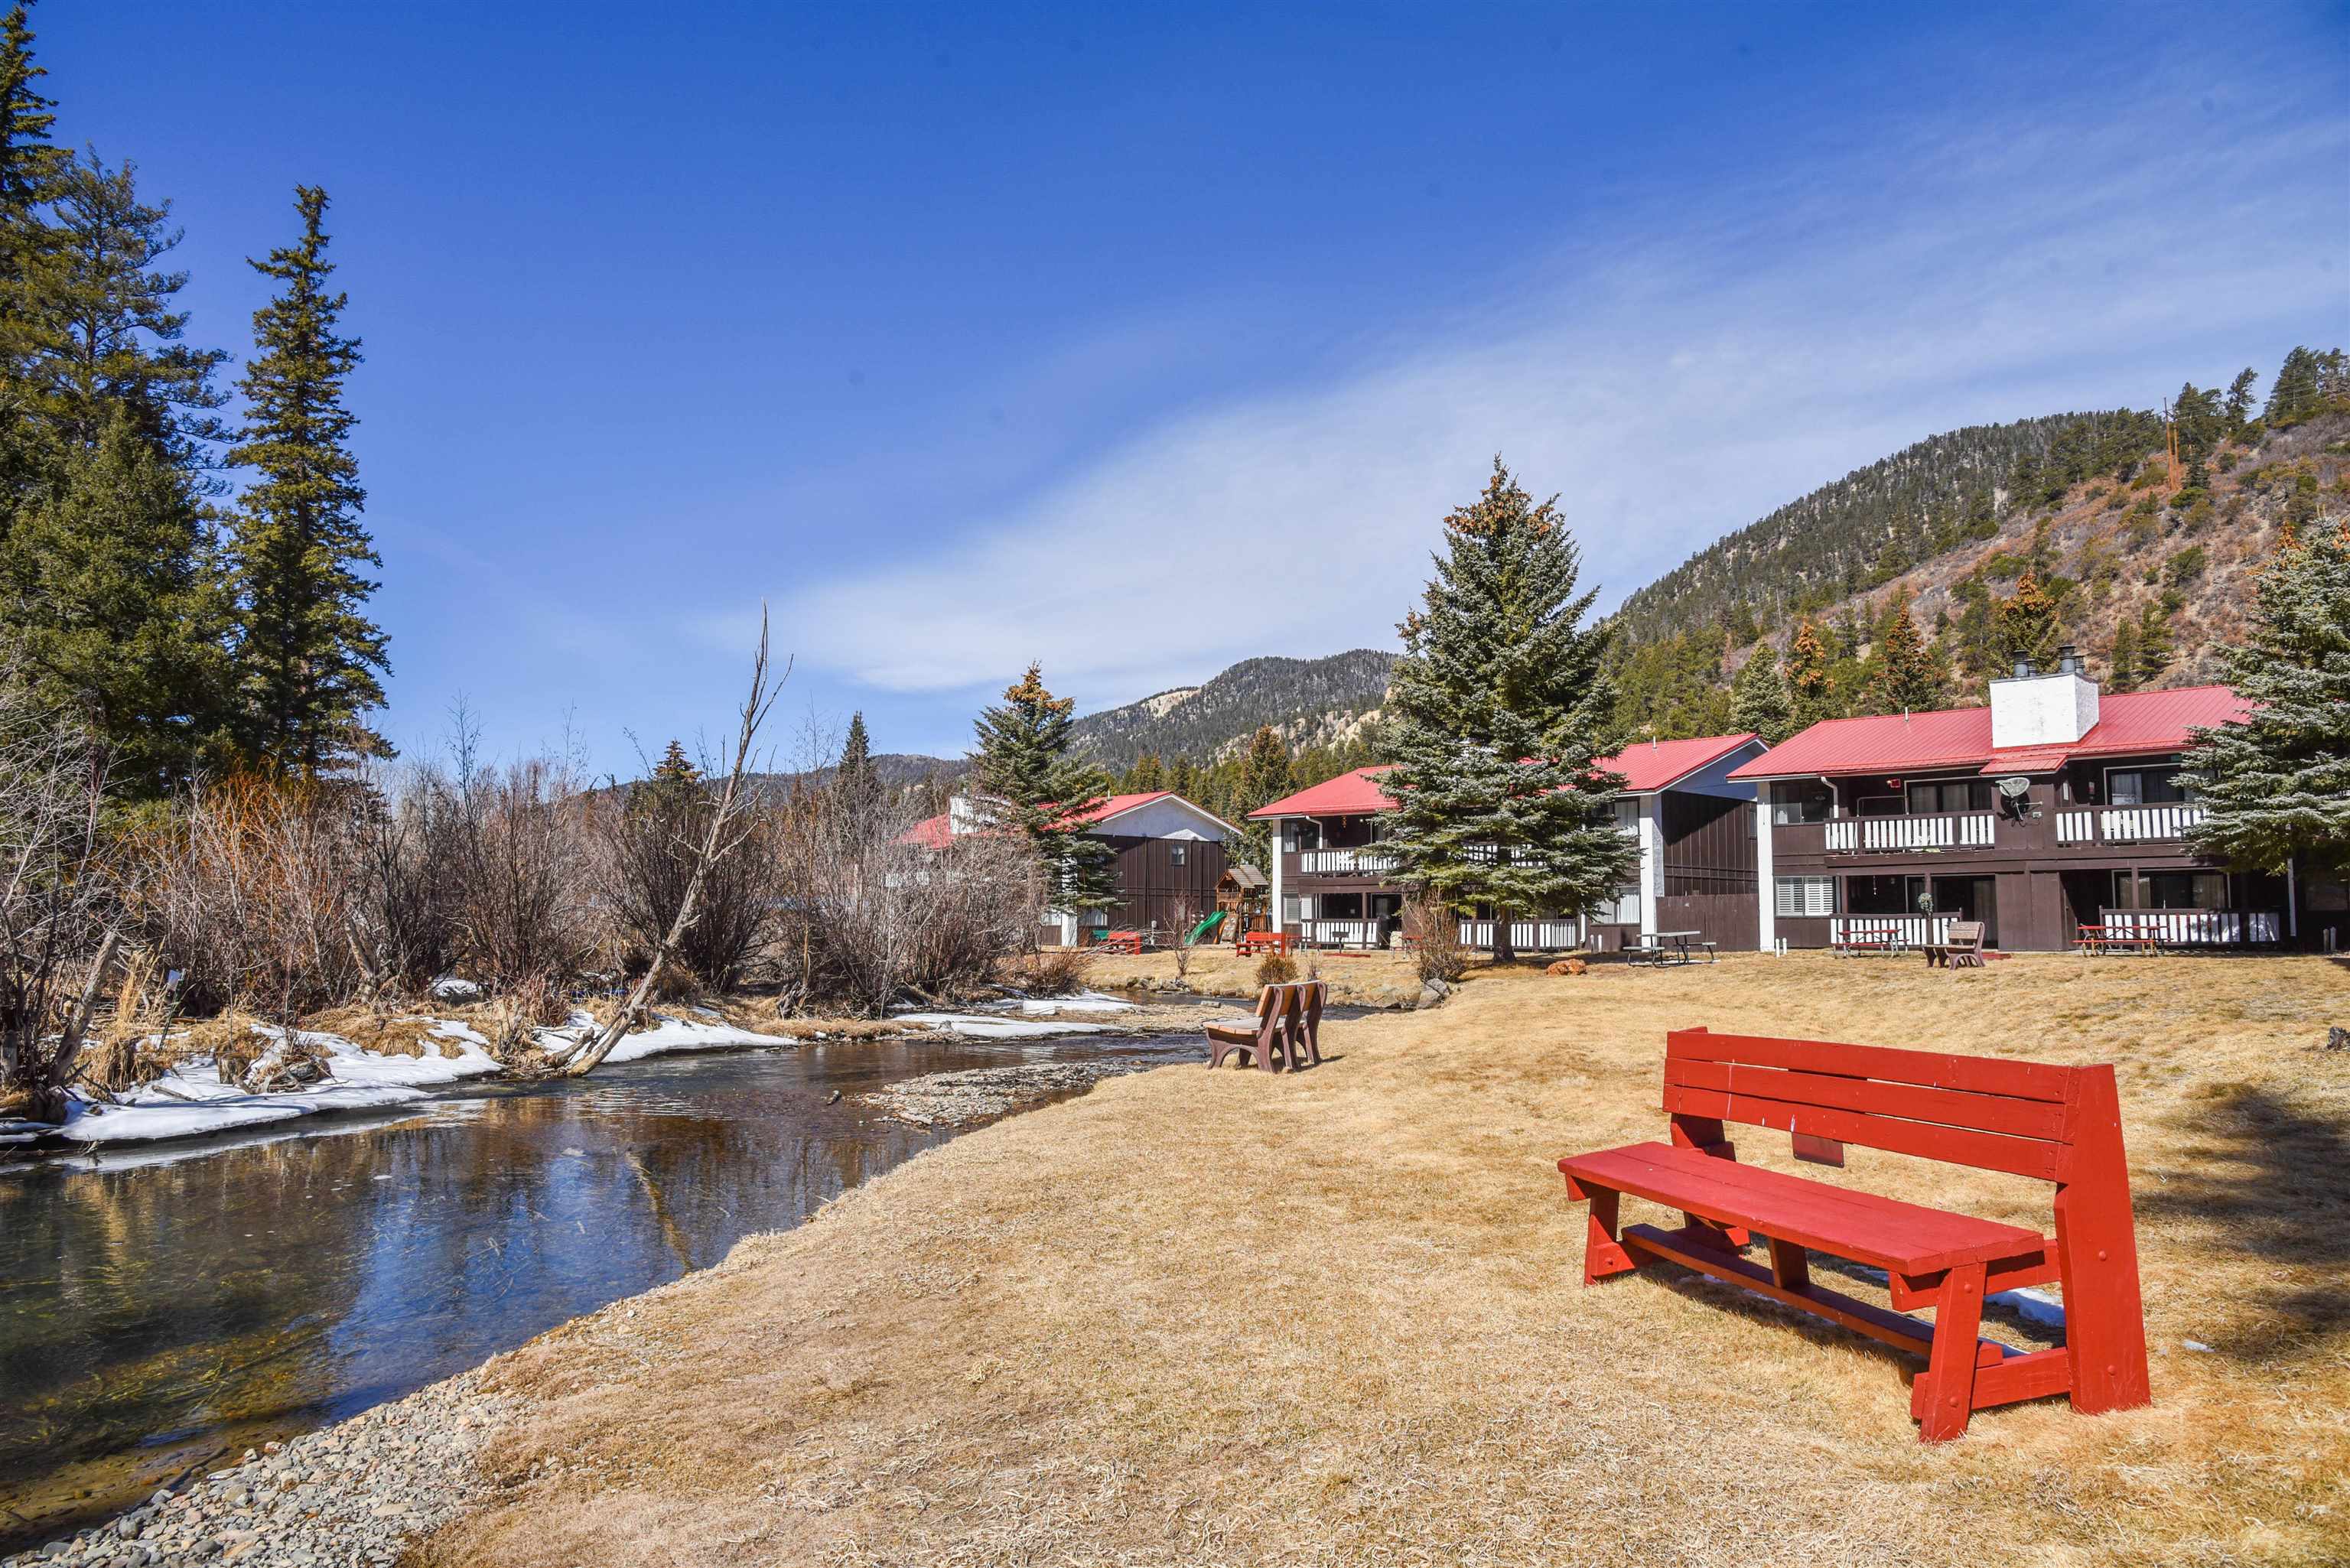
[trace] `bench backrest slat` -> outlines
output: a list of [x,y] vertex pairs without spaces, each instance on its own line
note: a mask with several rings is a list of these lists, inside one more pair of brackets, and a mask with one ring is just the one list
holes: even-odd
[[2065,1179],[2077,1070],[2062,1066],[1850,1044],[1717,1033],[1700,1029],[1672,1032],[1668,1037],[1663,1108],[1674,1114],[1762,1127],[2053,1181]]

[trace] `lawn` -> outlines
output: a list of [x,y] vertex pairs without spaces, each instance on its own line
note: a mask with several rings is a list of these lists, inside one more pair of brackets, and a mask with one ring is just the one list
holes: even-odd
[[[2021,958],[1970,971],[1802,954],[1664,971],[1481,974],[1444,1008],[1330,1025],[1323,1069],[1294,1077],[1173,1067],[1123,1079],[939,1148],[841,1199],[801,1231],[745,1241],[723,1265],[554,1332],[492,1366],[525,1408],[493,1442],[504,1490],[426,1549],[434,1564],[1940,1563],[1964,1555],[2031,1564],[2341,1562],[2350,1533],[2350,1054],[2320,1051],[2328,1023],[2350,1022],[2350,971],[2324,960]],[[1979,1412],[1962,1441],[1921,1446],[1907,1413],[1910,1359],[1669,1268],[1581,1287],[1581,1221],[1554,1168],[1559,1154],[1655,1136],[1662,1032],[1696,1025],[2119,1066],[2152,1343],[2153,1407],[2091,1419],[2055,1401]],[[1847,1170],[1804,1172],[2022,1224],[2049,1223],[2047,1187],[1854,1148]],[[1746,1130],[1741,1155],[1791,1168],[1783,1136]],[[1990,1333],[2042,1344],[2020,1320],[1991,1319]]]

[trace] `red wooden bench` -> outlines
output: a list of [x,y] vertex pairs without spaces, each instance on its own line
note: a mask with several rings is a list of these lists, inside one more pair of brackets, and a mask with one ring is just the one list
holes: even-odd
[[1247,956],[1261,951],[1285,953],[1292,952],[1295,940],[1287,933],[1266,930],[1257,930],[1244,933],[1237,944],[1239,955]]
[[[1714,1033],[1701,1028],[1669,1033],[1662,1099],[1672,1138],[1560,1159],[1571,1201],[1589,1201],[1585,1283],[1665,1260],[1762,1293],[1929,1359],[1912,1388],[1911,1412],[1929,1442],[1961,1436],[1973,1410],[2067,1392],[2075,1410],[2094,1413],[2150,1403],[2135,1236],[2113,1067],[2071,1067],[1856,1045]],[[1726,1121],[1793,1132],[1800,1154],[1839,1165],[1846,1143],[2054,1182],[2054,1236],[1737,1163]],[[2061,1279],[2066,1318],[2064,1347],[2020,1354],[1977,1335],[1986,1293]],[[1812,1283],[1806,1262],[1813,1250],[1886,1271],[1895,1312]],[[1681,1228],[1618,1227],[1619,1198],[1626,1193],[1683,1211]],[[1750,1230],[1767,1239],[1769,1268],[1742,1258]],[[1931,1325],[1906,1313],[1921,1305],[1935,1309]]]

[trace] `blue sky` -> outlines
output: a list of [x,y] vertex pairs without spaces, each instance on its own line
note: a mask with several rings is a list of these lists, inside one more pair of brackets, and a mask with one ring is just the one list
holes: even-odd
[[430,748],[462,694],[500,753],[576,739],[599,769],[724,726],[762,600],[793,658],[791,732],[866,711],[879,749],[961,753],[972,714],[1033,658],[1087,710],[1201,679],[1239,658],[1390,645],[1447,507],[1473,494],[1494,452],[1566,507],[1608,604],[1704,544],[1817,483],[1939,429],[2077,407],[2133,405],[2350,335],[2350,10],[2340,5],[2242,7],[870,6],[43,3],[34,16],[63,140],[132,161],[184,225],[192,339],[242,352],[262,284],[241,262],[288,236],[292,185],[321,182],[366,363],[351,388],[394,671],[384,730],[408,749]]

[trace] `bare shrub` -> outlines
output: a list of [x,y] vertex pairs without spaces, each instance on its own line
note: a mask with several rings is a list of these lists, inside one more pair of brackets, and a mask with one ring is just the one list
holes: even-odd
[[1090,961],[1086,950],[1071,948],[1048,948],[1011,960],[1004,971],[1009,981],[1019,989],[1045,996],[1066,995],[1084,988],[1090,975]]
[[1166,906],[1172,936],[1171,947],[1176,977],[1180,982],[1187,980],[1196,944],[1195,930],[1201,918],[1196,902],[1187,894],[1178,894],[1170,898]]
[[1012,835],[983,832],[951,836],[931,845],[913,842],[909,832],[921,817],[912,798],[852,801],[827,788],[803,793],[783,814],[778,837],[784,880],[775,954],[783,974],[780,1000],[787,1012],[817,1003],[874,1016],[904,999],[936,1002],[990,982],[1003,959],[1021,949],[1041,897],[1042,877],[1023,842]]
[[1406,904],[1402,929],[1413,946],[1419,979],[1455,983],[1466,975],[1470,955],[1460,940],[1458,917],[1440,902],[1416,896]]
[[69,716],[51,711],[27,693],[8,665],[0,665],[0,1103],[53,1122],[65,1116],[65,1086],[74,1075],[84,1031],[119,939],[105,845],[99,827],[106,797],[105,777],[88,739]]
[[579,777],[573,764],[555,758],[533,758],[494,768],[476,764],[469,740],[461,740],[454,770],[445,785],[456,811],[454,913],[457,957],[475,978],[502,992],[536,976],[569,981],[596,950],[601,936],[589,900],[593,869]]
[[241,774],[196,785],[171,822],[145,837],[142,867],[150,938],[166,962],[184,972],[183,992],[192,1006],[216,1010],[244,1000],[279,1024],[292,1028],[305,1012],[349,1001],[359,990],[366,964],[354,933],[361,877],[354,819],[361,799],[349,786]]
[[357,848],[361,873],[360,922],[379,985],[419,991],[456,966],[460,940],[462,805],[446,775],[430,764],[412,764],[396,771],[377,769],[366,780],[369,794],[356,824]]
[[1254,972],[1255,982],[1259,987],[1293,981],[1297,978],[1297,966],[1288,955],[1276,952],[1269,952],[1259,961]]
[[[650,951],[674,923],[696,875],[697,861],[720,801],[714,785],[672,744],[670,753],[650,776],[595,803],[588,815],[598,851],[597,877],[601,898],[621,935],[640,952]],[[703,871],[694,918],[677,941],[677,957],[656,983],[655,995],[670,999],[691,993],[677,988],[676,975],[722,993],[733,988],[769,933],[781,871],[774,812],[751,800],[743,804],[743,827]]]

